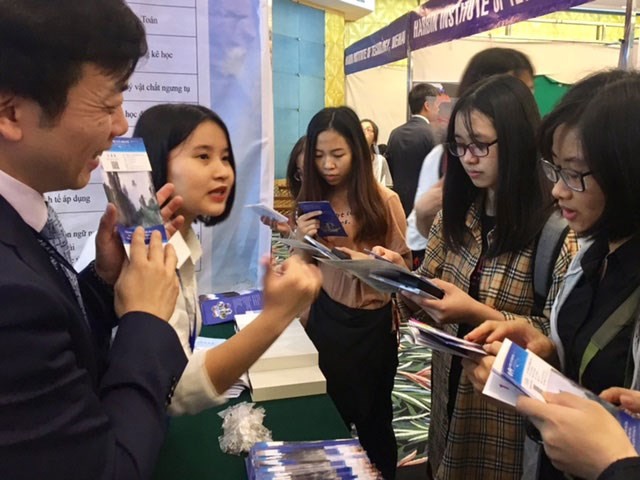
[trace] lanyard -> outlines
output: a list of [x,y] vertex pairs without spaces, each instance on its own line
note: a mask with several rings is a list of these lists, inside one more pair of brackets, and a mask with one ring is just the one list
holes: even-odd
[[195,301],[195,294],[193,300],[193,312],[189,312],[187,306],[186,289],[181,275],[178,269],[177,273],[176,271],[179,280],[182,294],[185,299],[185,310],[188,316],[189,320],[189,345],[192,353],[195,347],[195,342],[197,335],[197,328],[196,313],[195,308],[197,308]]

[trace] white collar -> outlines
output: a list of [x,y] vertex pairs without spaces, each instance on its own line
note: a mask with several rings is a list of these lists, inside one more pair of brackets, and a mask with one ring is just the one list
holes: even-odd
[[44,227],[48,217],[48,212],[44,197],[38,192],[29,186],[16,179],[0,169],[0,194],[17,212],[25,223],[39,233]]

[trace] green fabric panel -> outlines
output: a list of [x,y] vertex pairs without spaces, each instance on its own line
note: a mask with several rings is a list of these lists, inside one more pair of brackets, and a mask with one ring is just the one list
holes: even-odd
[[[195,479],[224,480],[247,479],[244,457],[226,454],[220,451],[218,438],[222,433],[222,418],[218,416],[218,412],[230,406],[244,401],[251,402],[249,393],[245,391],[238,399],[233,399],[224,405],[206,410],[194,416],[183,416],[170,419],[168,435],[160,455],[153,480]],[[304,441],[328,439],[347,438],[351,435],[328,395],[311,396],[270,401],[257,403],[265,409],[264,425],[271,430],[274,441]],[[201,335],[209,337],[228,338],[234,334],[234,322],[203,328]]]
[[545,76],[541,75],[535,77],[534,81],[535,89],[534,95],[540,111],[541,116],[544,116],[552,111],[553,108],[569,89],[570,85],[563,84],[556,82]]

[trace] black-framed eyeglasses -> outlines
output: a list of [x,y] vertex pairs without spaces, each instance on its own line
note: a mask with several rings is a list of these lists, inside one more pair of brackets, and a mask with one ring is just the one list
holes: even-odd
[[498,142],[498,139],[493,141],[488,143],[478,142],[472,142],[468,144],[464,144],[455,142],[451,142],[447,144],[448,151],[453,155],[459,157],[463,157],[468,150],[474,157],[484,157],[488,155],[490,147]]
[[561,178],[566,186],[570,189],[577,192],[584,192],[586,188],[584,181],[584,177],[592,175],[592,171],[584,172],[579,172],[571,169],[561,168],[546,160],[542,159],[541,162],[542,169],[547,179],[556,184]]

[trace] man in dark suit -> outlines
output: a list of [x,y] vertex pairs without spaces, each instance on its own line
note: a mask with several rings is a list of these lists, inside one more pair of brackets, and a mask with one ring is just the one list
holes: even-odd
[[387,146],[386,156],[394,183],[394,190],[398,193],[407,217],[412,210],[419,176],[423,160],[437,142],[435,132],[430,123],[436,121],[438,117],[438,89],[430,84],[421,83],[414,86],[409,94],[408,101],[412,116],[409,121],[393,130],[390,135]]
[[[150,477],[166,428],[165,410],[187,360],[176,334],[167,322],[175,306],[178,289],[175,254],[171,247],[163,249],[159,236],[153,236],[148,249],[141,229],[134,234],[130,260],[126,260],[114,229],[116,213],[111,205],[101,220],[96,241],[96,261],[78,275],[69,263],[68,245],[58,220],[45,203],[44,192],[85,186],[101,152],[109,148],[114,137],[126,133],[128,126],[122,110],[122,91],[139,58],[147,52],[143,26],[122,0],[0,0],[0,241],[0,477],[8,479],[133,479]],[[111,330],[116,324],[120,327],[111,342]]]

